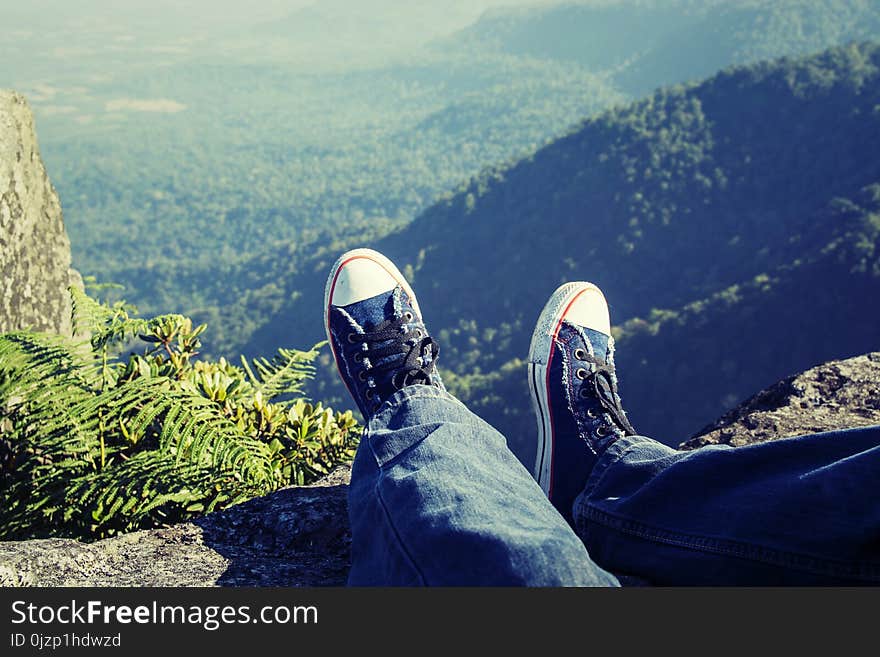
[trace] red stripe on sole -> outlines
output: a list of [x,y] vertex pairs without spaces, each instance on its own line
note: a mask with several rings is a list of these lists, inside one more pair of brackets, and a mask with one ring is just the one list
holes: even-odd
[[547,363],[547,371],[545,377],[545,388],[547,392],[548,407],[547,409],[550,422],[551,432],[551,450],[550,473],[550,482],[548,488],[548,499],[552,499],[554,479],[556,454],[555,445],[555,430],[553,420],[552,404],[550,400],[550,374],[552,361],[555,349],[556,340],[563,321],[568,311],[577,299],[586,292],[593,288],[582,288],[578,293],[573,296],[560,315],[551,337],[550,350]]

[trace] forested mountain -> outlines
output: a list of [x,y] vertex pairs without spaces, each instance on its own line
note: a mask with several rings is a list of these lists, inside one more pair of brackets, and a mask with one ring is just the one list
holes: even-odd
[[594,1],[515,10],[490,10],[476,23],[449,39],[451,46],[479,51],[488,50],[578,63],[590,70],[608,71],[617,87],[637,96],[660,86],[703,78],[724,67],[787,55],[806,55],[834,45],[880,37],[880,0],[744,0],[730,3],[723,0],[624,0],[620,2]]
[[[532,424],[522,362],[534,322],[546,298],[562,281],[591,279],[606,291],[618,337],[623,399],[637,428],[674,445],[751,390],[821,361],[877,349],[880,292],[880,46],[867,44],[842,47],[802,59],[786,59],[726,70],[698,85],[670,87],[632,105],[606,112],[513,166],[486,172],[399,231],[368,243],[389,255],[411,275],[429,326],[441,341],[441,363],[452,370],[446,380],[472,407],[508,434],[517,453],[527,461]],[[292,336],[320,336],[320,297],[326,270],[344,243],[319,253],[289,281],[289,295],[298,295],[253,341],[252,347],[289,342]]]

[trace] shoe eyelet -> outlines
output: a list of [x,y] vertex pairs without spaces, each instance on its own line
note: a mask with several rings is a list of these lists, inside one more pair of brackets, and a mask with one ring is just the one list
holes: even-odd
[[575,350],[574,355],[576,359],[582,361],[586,361],[587,354],[585,350],[581,348],[579,348]]
[[587,370],[583,368],[578,368],[575,373],[577,378],[581,380],[587,379],[586,378],[588,374]]
[[412,312],[406,311],[404,314],[404,318],[407,322],[411,322],[414,318],[414,316]]
[[585,387],[580,389],[579,396],[583,399],[588,399],[590,395],[588,390]]
[[363,353],[359,352],[356,352],[358,353],[355,353],[353,358],[356,363],[360,363],[364,361],[364,357]]
[[418,328],[414,330],[414,338],[418,340],[422,338],[424,334],[422,330]]
[[610,432],[609,428],[605,425],[601,425],[596,431],[596,435],[601,438],[607,436],[611,433]]
[[367,378],[367,374],[366,370],[360,370],[358,373],[358,377],[361,382],[366,382]]
[[357,342],[358,340],[358,335],[355,333],[349,333],[347,337],[348,341],[348,342],[353,344]]
[[[591,419],[595,419],[599,416],[598,415],[593,408],[589,408],[586,413],[589,418]],[[582,395],[580,396],[585,397],[588,395],[583,394],[586,391],[582,391]]]
[[375,394],[372,388],[370,388],[366,390],[365,394],[365,398],[368,400],[372,400],[375,396]]

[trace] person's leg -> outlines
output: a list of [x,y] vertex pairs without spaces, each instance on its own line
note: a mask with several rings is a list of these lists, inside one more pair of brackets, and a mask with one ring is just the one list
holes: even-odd
[[549,502],[531,477],[509,450],[503,437],[442,389],[417,384],[395,393],[370,421],[354,465],[350,493],[350,514],[352,525],[352,565],[349,582],[354,585],[490,585],[579,586],[616,585],[616,580],[592,562],[583,544]]
[[573,524],[596,562],[606,569],[655,584],[754,585],[880,583],[880,498],[875,483],[880,475],[880,428],[833,432],[737,448],[709,447],[690,452],[676,450],[636,434],[626,417],[619,399],[607,307],[599,289],[584,282],[561,287],[543,310],[533,337],[529,360],[530,383],[539,429],[535,476],[556,507]]
[[349,497],[352,543],[351,585],[509,585],[558,586],[617,585],[617,580],[592,562],[581,540],[551,505],[533,479],[510,452],[503,437],[447,393],[435,368],[437,345],[427,333],[413,292],[394,265],[373,251],[359,250],[345,254],[332,269],[325,296],[327,334],[342,378],[368,422],[354,461]]

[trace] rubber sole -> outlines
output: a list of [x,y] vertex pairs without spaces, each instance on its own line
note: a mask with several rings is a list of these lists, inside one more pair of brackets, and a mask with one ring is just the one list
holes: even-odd
[[541,312],[531,339],[528,360],[528,374],[530,394],[538,428],[538,436],[533,476],[549,499],[553,489],[553,464],[555,445],[552,411],[549,396],[549,383],[548,378],[554,351],[553,347],[563,320],[570,307],[579,296],[588,291],[594,291],[602,294],[598,287],[590,283],[582,282],[574,282],[562,285],[552,295]]

